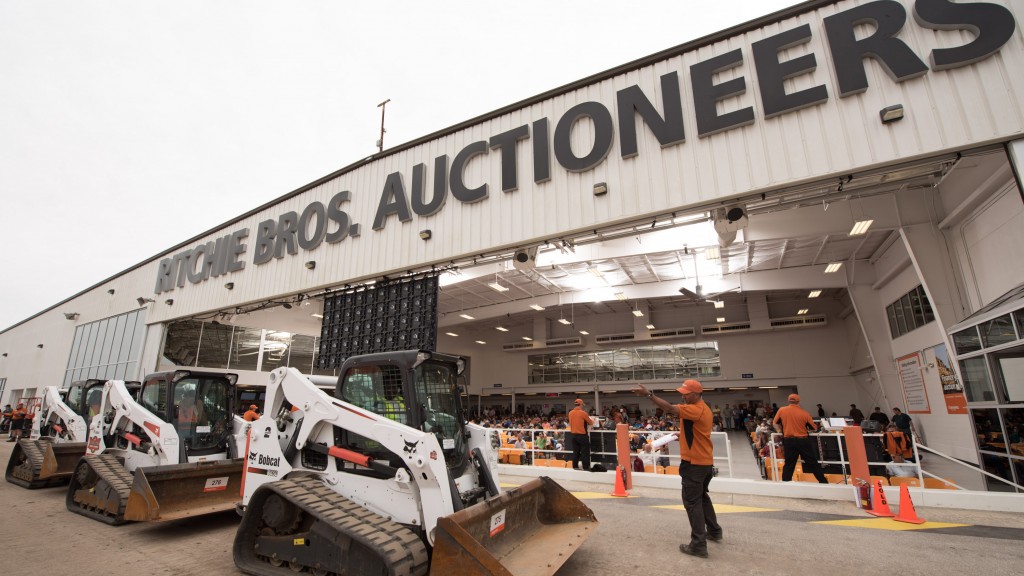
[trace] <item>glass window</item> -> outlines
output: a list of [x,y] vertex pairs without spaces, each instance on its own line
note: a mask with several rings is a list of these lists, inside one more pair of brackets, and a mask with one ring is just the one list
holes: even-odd
[[933,322],[935,318],[933,310],[930,304],[930,301],[923,289],[923,287],[918,287],[918,291],[920,292],[921,305],[922,305],[925,323]]
[[964,379],[964,387],[965,393],[969,402],[991,402],[996,400],[993,389],[986,367],[986,360],[982,357],[960,360],[961,373]]
[[316,338],[312,336],[294,334],[291,338],[289,361],[288,365],[297,369],[304,374],[312,374],[315,342]]
[[102,355],[102,352],[108,328],[109,322],[107,318],[98,322],[96,329],[94,332],[95,340],[95,344],[92,349],[90,356],[87,360],[88,366],[99,366]]
[[[1010,467],[1010,461],[1008,457],[995,455],[986,453],[980,453],[982,469],[987,472],[1005,479],[1011,481],[1013,480],[1012,473]],[[989,477],[985,476],[986,483],[988,491],[996,491],[1013,492],[1014,490],[1012,486]]]
[[154,380],[145,383],[140,396],[140,401],[143,406],[155,414],[163,416],[166,411],[166,382]]
[[1024,457],[1024,408],[1009,408],[1001,410],[1004,422],[1004,430],[1007,438],[1007,442],[1011,455],[1020,457]]
[[897,322],[896,318],[895,305],[889,305],[886,309],[892,339],[898,338],[899,334]]
[[981,335],[983,346],[987,348],[1013,342],[1016,338],[1012,321],[1011,316],[1008,314],[1003,316],[981,324],[979,328]]
[[187,320],[173,323],[168,327],[165,340],[163,355],[169,364],[180,366],[194,366],[199,345],[203,322]]
[[107,326],[104,335],[103,344],[99,360],[99,364],[106,365],[116,361],[116,357],[112,359],[112,353],[115,334],[117,330],[118,318],[112,318],[107,321]]
[[236,327],[231,348],[231,352],[229,364],[229,369],[238,370],[257,370],[257,364],[259,359],[262,330],[255,328],[244,328]]
[[121,357],[121,352],[125,335],[128,319],[125,314],[116,318],[115,326],[111,341],[110,349],[107,362],[110,363],[118,363],[127,359]]
[[227,368],[231,347],[233,326],[209,323],[203,327],[197,362],[197,366],[212,368]]
[[1006,399],[1011,402],[1024,402],[1024,349],[1015,349],[1011,352],[992,355],[992,368],[994,377]]
[[900,301],[898,301],[893,305],[894,307],[897,324],[898,334],[903,335],[909,331],[905,317],[903,308]]
[[900,301],[900,305],[902,308],[907,328],[907,332],[914,330],[916,327],[913,310],[910,297],[910,293],[903,295]]
[[952,335],[957,354],[964,354],[981,350],[981,344],[976,325],[966,329]]
[[290,365],[289,360],[289,351],[292,337],[291,333],[277,331],[267,330],[264,336],[262,352],[263,356],[261,370],[265,372],[271,371],[279,367]]
[[921,286],[910,292],[908,295],[910,300],[915,326],[919,327],[925,325],[925,319],[923,306],[921,300],[923,293]]
[[1015,311],[1013,315],[1015,319],[1016,328],[1018,336],[1018,339],[1024,339],[1024,309]]

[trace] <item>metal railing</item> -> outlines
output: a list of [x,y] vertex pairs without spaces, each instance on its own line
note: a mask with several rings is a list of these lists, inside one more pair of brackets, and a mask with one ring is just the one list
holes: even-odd
[[[500,451],[521,450],[524,457],[521,464],[530,465],[539,457],[553,457],[558,460],[571,461],[572,456],[571,441],[571,434],[567,429],[549,430],[530,428],[496,428],[503,439]],[[609,465],[609,469],[617,467],[616,430],[590,430],[591,446],[591,461]],[[731,442],[726,432],[711,432],[714,455],[714,462],[720,473],[733,478],[732,453]],[[656,460],[656,468],[663,465],[657,463],[664,459],[668,462],[667,466],[678,466],[680,461],[678,447],[674,441],[669,443],[669,454],[655,452]],[[636,434],[652,441],[669,434],[679,434],[679,431],[663,431],[631,430],[629,434]],[[563,447],[561,449],[553,448],[537,449],[537,439],[540,435],[549,436]],[[523,433],[523,442],[528,444],[523,448],[514,448],[515,437]],[[631,452],[631,457],[639,457],[639,452]],[[512,440],[506,444],[505,438]],[[595,442],[595,435],[599,441]]]

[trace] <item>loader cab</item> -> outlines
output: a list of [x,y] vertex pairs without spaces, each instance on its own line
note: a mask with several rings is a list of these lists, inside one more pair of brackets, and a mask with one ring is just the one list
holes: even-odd
[[[461,474],[467,463],[463,409],[459,391],[459,379],[466,361],[458,357],[429,352],[404,351],[369,355],[349,359],[343,366],[335,397],[400,423],[435,435],[442,448],[448,467],[457,475]],[[337,429],[337,443],[397,467],[404,466],[402,456],[392,454],[377,442],[349,431]]]
[[139,393],[139,403],[165,421],[174,424],[179,437],[179,462],[184,463],[190,458],[198,458],[227,452],[232,426],[231,422],[234,411],[236,374],[208,373],[181,370],[173,372],[160,373],[147,376]]
[[87,426],[91,421],[92,416],[98,413],[102,400],[103,389],[106,381],[99,379],[89,379],[89,380],[73,382],[67,390],[65,402],[73,412],[84,418]]

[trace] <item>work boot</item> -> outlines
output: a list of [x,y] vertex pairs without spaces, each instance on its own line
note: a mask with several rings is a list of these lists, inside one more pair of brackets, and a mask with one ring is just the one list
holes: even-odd
[[708,554],[707,550],[698,550],[687,544],[680,544],[679,549],[682,553],[693,556],[704,558],[708,558]]
[[715,533],[711,532],[707,532],[707,540],[717,542],[721,542],[723,538],[723,532],[719,532]]

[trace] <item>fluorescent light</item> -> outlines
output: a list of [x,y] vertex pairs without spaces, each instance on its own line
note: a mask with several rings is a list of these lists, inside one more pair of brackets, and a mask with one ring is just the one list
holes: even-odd
[[589,332],[584,330],[582,330],[578,332],[580,333],[578,334],[585,335],[589,335]]
[[521,338],[526,341],[533,341],[533,339],[525,336]]
[[760,386],[757,388],[762,389],[777,389],[780,387],[776,386]]
[[617,300],[624,301],[628,298],[627,297],[624,293],[625,292],[618,292],[614,294]]
[[480,345],[486,344],[486,342],[481,340],[476,340],[478,341],[474,341],[478,344],[482,344]]
[[712,301],[714,302],[714,306],[716,309],[720,309],[724,308],[725,304],[724,301],[719,300],[717,301]]
[[536,304],[532,304],[531,306],[530,304],[530,308],[537,311],[541,311],[545,310],[545,308],[541,306]]
[[647,324],[646,327],[648,330],[652,330],[655,329],[655,325],[651,324]]
[[472,316],[467,314],[460,314],[459,316],[462,318],[469,320],[471,320],[476,319]]
[[560,320],[559,318],[559,322],[564,325],[567,325],[571,324],[570,320],[566,320],[568,319],[561,318]]
[[314,313],[310,315],[315,318],[322,319],[324,316],[321,314]]
[[599,278],[603,277],[603,273],[596,267],[588,267],[588,272],[594,276]]
[[720,253],[720,249],[717,245],[704,249],[704,255],[707,260],[719,260],[721,256]]
[[450,332],[446,332],[446,335],[453,337],[458,337],[458,334],[456,333]]
[[799,315],[803,315],[807,314],[809,310],[807,309],[801,309],[796,313]]
[[489,283],[488,286],[498,292],[506,292],[510,289],[497,282]]
[[855,223],[848,235],[851,236],[862,235],[866,233],[868,229],[872,224],[874,220],[863,220]]
[[496,328],[498,331],[507,332],[508,332],[508,329],[501,326],[497,326]]
[[716,320],[717,323],[723,323],[725,322],[725,318],[723,317],[717,317]]
[[816,298],[820,296],[822,292],[821,290],[813,290],[808,294],[808,298]]
[[838,271],[842,266],[842,262],[832,262],[834,263],[829,263],[825,270],[825,273],[833,273]]

